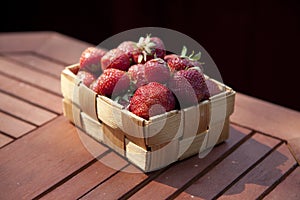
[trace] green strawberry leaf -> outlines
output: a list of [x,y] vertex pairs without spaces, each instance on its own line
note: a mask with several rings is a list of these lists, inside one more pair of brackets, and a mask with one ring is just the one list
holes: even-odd
[[181,53],[181,56],[184,57],[186,56],[187,50],[186,46],[183,46]]
[[196,54],[192,57],[191,58],[196,61],[201,59],[201,52],[200,52]]

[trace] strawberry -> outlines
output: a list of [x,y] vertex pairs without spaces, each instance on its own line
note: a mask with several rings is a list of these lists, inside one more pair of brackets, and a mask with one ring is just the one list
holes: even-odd
[[175,109],[175,98],[173,94],[168,88],[161,84],[156,82],[152,82],[148,84],[140,87],[136,90],[136,91],[133,96],[130,100],[129,111],[143,118],[148,120],[150,118],[149,117],[164,113],[172,110]]
[[139,64],[133,65],[129,68],[128,73],[132,81],[135,85],[137,88],[150,82],[154,82],[165,83],[169,80],[170,76],[170,72],[168,67],[166,63],[163,59],[158,58],[147,61],[145,64]]
[[150,35],[147,35],[146,38],[142,37],[140,37],[139,42],[136,44],[138,49],[133,53],[133,59],[135,63],[144,63],[154,58],[161,58],[163,59],[166,54],[166,52],[164,44],[160,38],[156,37],[150,37]]
[[136,88],[137,86],[137,88],[143,85],[146,85],[148,82],[145,77],[145,69],[144,64],[135,64],[137,65],[132,65],[128,70],[128,74],[131,80],[135,85]]
[[77,77],[81,80],[82,80],[83,84],[87,86],[88,88],[91,84],[91,83],[95,81],[95,79],[94,75],[86,71],[80,71],[77,73]]
[[130,59],[127,54],[123,51],[119,49],[113,49],[109,51],[103,56],[101,60],[101,64],[102,70],[104,70],[108,68],[113,68],[118,69],[123,71],[127,71],[130,66]]
[[166,61],[172,72],[186,69],[192,67],[199,67],[202,71],[202,66],[200,62],[197,61],[200,60],[201,56],[201,55],[200,51],[198,54],[194,55],[194,51],[190,56],[186,56],[187,50],[185,46],[183,48],[180,56],[175,54],[166,55],[164,58],[165,62]]
[[145,75],[145,79],[149,82],[154,82],[165,83],[169,80],[170,76],[170,72],[168,67],[166,63],[163,59],[159,58],[155,58],[157,59],[153,59],[146,62],[144,66],[145,67],[144,71]]
[[168,86],[175,95],[176,96],[181,108],[185,108],[192,105],[196,105],[197,103],[201,101],[209,98],[209,92],[203,75],[199,69],[195,68],[190,68],[186,70],[182,70],[175,72],[173,76],[168,83]]
[[132,64],[133,62],[133,54],[136,50],[137,52],[137,44],[135,42],[131,41],[125,41],[123,42],[116,48],[119,49],[126,53],[129,58]]
[[206,83],[209,91],[210,96],[213,96],[222,92],[222,87],[220,86],[215,82],[209,79],[206,79]]
[[80,70],[83,70],[88,71],[94,74],[98,74],[101,73],[101,59],[106,53],[106,51],[95,47],[89,47],[83,51],[80,58],[79,62],[79,66]]
[[89,87],[90,89],[97,93],[98,93],[98,86],[99,78],[98,78],[92,82]]
[[113,97],[113,98],[124,93],[128,90],[130,85],[130,81],[128,76],[125,72],[118,69],[112,68],[110,68],[105,70],[91,86],[90,88],[100,95],[103,95],[109,97]]

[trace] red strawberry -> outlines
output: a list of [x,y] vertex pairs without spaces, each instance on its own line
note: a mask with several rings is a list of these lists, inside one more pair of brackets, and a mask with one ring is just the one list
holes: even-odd
[[138,44],[137,42],[137,46],[138,50],[134,52],[133,57],[134,62],[137,63],[144,63],[154,58],[161,58],[163,59],[166,53],[165,47],[164,44],[160,38],[156,37],[151,37],[148,34],[146,38],[142,37],[140,38]]
[[209,91],[210,96],[213,96],[222,92],[222,87],[220,86],[215,82],[209,79],[206,79],[206,83]]
[[129,75],[132,82],[134,83],[137,88],[143,85],[146,85],[148,82],[145,77],[145,69],[144,64],[135,64],[137,65],[132,65],[128,70],[128,75]]
[[99,49],[95,47],[90,47],[86,49],[82,52],[79,62],[79,65],[81,70],[85,70],[90,72],[94,74],[94,73],[99,74],[101,71],[101,59],[104,55],[106,52],[105,50]]
[[91,84],[91,83],[95,81],[95,79],[94,75],[86,71],[80,71],[77,73],[77,77],[81,80],[82,80],[83,84],[87,86],[88,88]]
[[199,67],[202,71],[202,66],[200,62],[198,62],[201,56],[200,52],[197,54],[195,56],[193,52],[190,56],[186,56],[186,54],[187,50],[185,46],[183,48],[180,56],[175,54],[167,55],[164,58],[168,64],[169,68],[170,66],[171,71],[177,71],[186,69],[192,67]]
[[132,64],[133,62],[133,54],[136,50],[137,52],[137,44],[135,42],[131,41],[125,41],[121,43],[117,48],[125,52],[130,59],[131,61]]
[[129,110],[135,114],[143,118],[148,120],[150,118],[149,117],[164,113],[172,110],[175,109],[175,98],[172,93],[168,88],[161,84],[156,82],[152,82],[148,84],[140,87],[136,90],[136,91],[133,96],[130,100]]
[[98,86],[99,78],[97,79],[90,84],[89,88],[95,92],[98,93]]
[[113,97],[113,98],[124,93],[129,89],[130,81],[128,75],[123,71],[114,68],[110,68],[105,70],[104,71],[99,77],[96,81],[96,82],[91,85],[91,87],[96,93],[109,97]]
[[155,58],[157,59],[153,59],[146,62],[144,66],[145,68],[145,77],[148,82],[154,82],[165,83],[169,80],[170,76],[170,72],[168,67],[166,63],[163,59],[159,58]]
[[168,86],[176,96],[181,108],[185,108],[189,106],[194,105],[201,101],[209,98],[209,92],[203,75],[199,70],[192,68],[186,70],[182,70],[175,72],[173,77],[172,77],[168,83]]
[[101,62],[102,71],[108,68],[112,68],[119,69],[125,71],[127,71],[130,66],[130,60],[126,53],[123,51],[119,49],[113,49],[109,51],[102,57]]

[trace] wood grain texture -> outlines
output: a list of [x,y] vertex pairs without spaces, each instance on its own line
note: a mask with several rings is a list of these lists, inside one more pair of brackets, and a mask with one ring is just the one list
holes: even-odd
[[37,49],[51,36],[51,32],[29,32],[25,33],[0,33],[0,52],[16,52],[33,51]]
[[296,164],[296,162],[286,146],[287,145],[282,145],[271,154],[265,160],[258,165],[226,192],[220,199],[243,199],[247,198],[254,199],[258,198],[262,193],[289,170],[292,166]]
[[92,188],[103,182],[115,173],[116,173],[118,169],[114,168],[110,167],[112,166],[107,165],[106,161],[109,159],[115,158],[116,154],[112,152],[111,152],[89,167],[84,170],[80,173],[69,180],[40,199],[48,199],[46,200],[55,199],[76,199],[80,197],[86,193]]
[[36,126],[32,125],[18,119],[4,113],[0,112],[0,131],[5,133],[13,137],[17,138],[36,128]]
[[[0,199],[31,199],[43,192],[75,171],[82,167],[95,158],[86,150],[78,136],[76,129],[63,117],[58,117],[57,119],[38,129],[5,147],[0,150],[0,176],[1,180],[0,185],[1,190]],[[98,155],[102,154],[107,148],[102,147],[93,140],[87,137],[85,142],[89,141],[89,145],[97,147]]]
[[[76,129],[66,118],[60,115],[62,111],[61,101],[60,70],[64,66],[77,63],[81,52],[90,44],[53,32],[38,32],[36,33],[0,33],[0,180],[0,199],[32,199],[36,197],[47,199],[115,199],[131,196],[131,199],[164,199],[177,192],[182,192],[178,198],[212,198],[216,194],[226,193],[221,198],[252,199],[276,187],[267,195],[266,199],[299,199],[299,165],[296,169],[296,160],[299,156],[299,145],[300,113],[289,109],[238,93],[236,97],[235,111],[231,119],[237,126],[231,126],[229,139],[215,148],[205,157],[201,159],[197,156],[177,162],[164,171],[158,171],[146,174],[128,163],[114,152],[110,150]],[[265,153],[271,149],[278,140],[258,133],[251,138],[253,129],[286,140],[294,156],[290,152],[284,143],[264,158]],[[100,156],[101,162],[96,161],[96,156]],[[262,138],[253,141],[256,136]],[[291,174],[286,174],[293,169],[295,169]]]
[[47,90],[56,94],[59,95],[61,94],[60,89],[60,83],[59,79],[49,76],[44,74],[25,67],[21,65],[5,59],[2,57],[0,57],[0,71],[1,73],[15,78],[16,79],[20,80],[25,82],[36,86],[43,89]]
[[13,141],[13,139],[9,137],[7,137],[7,136],[0,133],[0,148],[12,141]]
[[50,36],[40,47],[35,50],[36,53],[41,54],[48,57],[62,62],[68,65],[77,63],[83,50],[90,46],[95,46],[88,43],[63,35],[58,33],[52,32]]
[[[57,115],[45,110],[15,98],[8,95],[0,92],[0,110],[1,110],[15,116],[24,120],[32,123],[36,125],[41,125],[57,116]],[[7,122],[10,123],[12,122]]]
[[299,200],[300,198],[299,190],[300,186],[300,167],[298,166],[285,180],[281,183],[268,195],[263,199],[270,200],[284,200],[282,199],[291,200]]
[[296,138],[294,138],[289,140],[288,145],[289,148],[291,152],[297,161],[300,166],[300,137]]
[[[81,199],[92,199],[90,200],[99,199],[117,199],[141,182],[146,179],[149,175],[143,173],[131,165],[130,165],[120,172],[93,190]],[[134,171],[136,173],[130,173],[130,171]]]
[[131,199],[141,199],[145,198],[150,199],[166,199],[170,195],[189,181],[195,176],[203,171],[207,167],[211,165],[214,161],[221,157],[248,134],[251,132],[246,129],[240,128],[235,126],[231,126],[230,131],[231,136],[225,143],[221,144],[213,149],[207,156],[202,159],[200,159],[197,155],[190,158],[182,161],[173,166],[167,170],[158,177],[152,181],[139,191],[132,196]]
[[237,149],[211,170],[194,183],[182,193],[178,197],[178,199],[184,199],[189,198],[192,196],[197,199],[211,199],[220,192],[228,185],[237,178],[254,163],[260,159],[264,154],[271,150],[274,146],[280,142],[280,141],[261,135],[256,134],[244,143]]
[[10,78],[0,74],[0,90],[5,91],[5,92],[36,105],[37,105],[50,110],[56,113],[62,114],[61,97],[57,96],[43,90],[35,87],[26,83],[16,80]]
[[245,95],[238,93],[236,97],[235,111],[231,117],[231,120],[235,123],[248,127],[252,129],[264,132],[283,139],[288,140],[294,138],[299,137],[300,123],[300,113],[296,111],[273,104]]
[[29,54],[5,54],[5,56],[15,61],[16,61],[22,65],[23,64],[27,67],[31,68],[38,71],[42,72],[46,74],[49,74],[55,77],[60,78],[60,74],[62,70],[63,70],[65,66],[52,61],[47,60],[44,58],[39,57],[36,55],[28,53]]

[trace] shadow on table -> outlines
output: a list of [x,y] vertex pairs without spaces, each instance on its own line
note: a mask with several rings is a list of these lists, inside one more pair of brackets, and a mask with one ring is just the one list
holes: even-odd
[[[242,144],[221,162],[216,164],[216,160],[223,157],[226,152],[232,151],[232,147],[247,135],[231,126],[230,137],[227,141],[214,148],[205,158],[201,159],[195,156],[177,163],[169,169],[156,180],[158,182],[170,186],[174,192],[196,176],[201,177],[180,195],[194,197],[198,197],[206,199],[210,199],[219,194],[226,192],[226,195],[240,194],[246,189],[246,185],[253,184],[265,187],[273,183],[277,178],[282,176],[282,171],[276,167],[284,164],[288,158],[276,150],[263,160],[263,158],[266,153],[272,150],[273,147],[269,147],[256,139],[252,137]],[[274,139],[263,136],[259,136],[268,139],[273,140]],[[226,187],[232,183],[232,187]],[[257,161],[262,161],[257,163]]]

